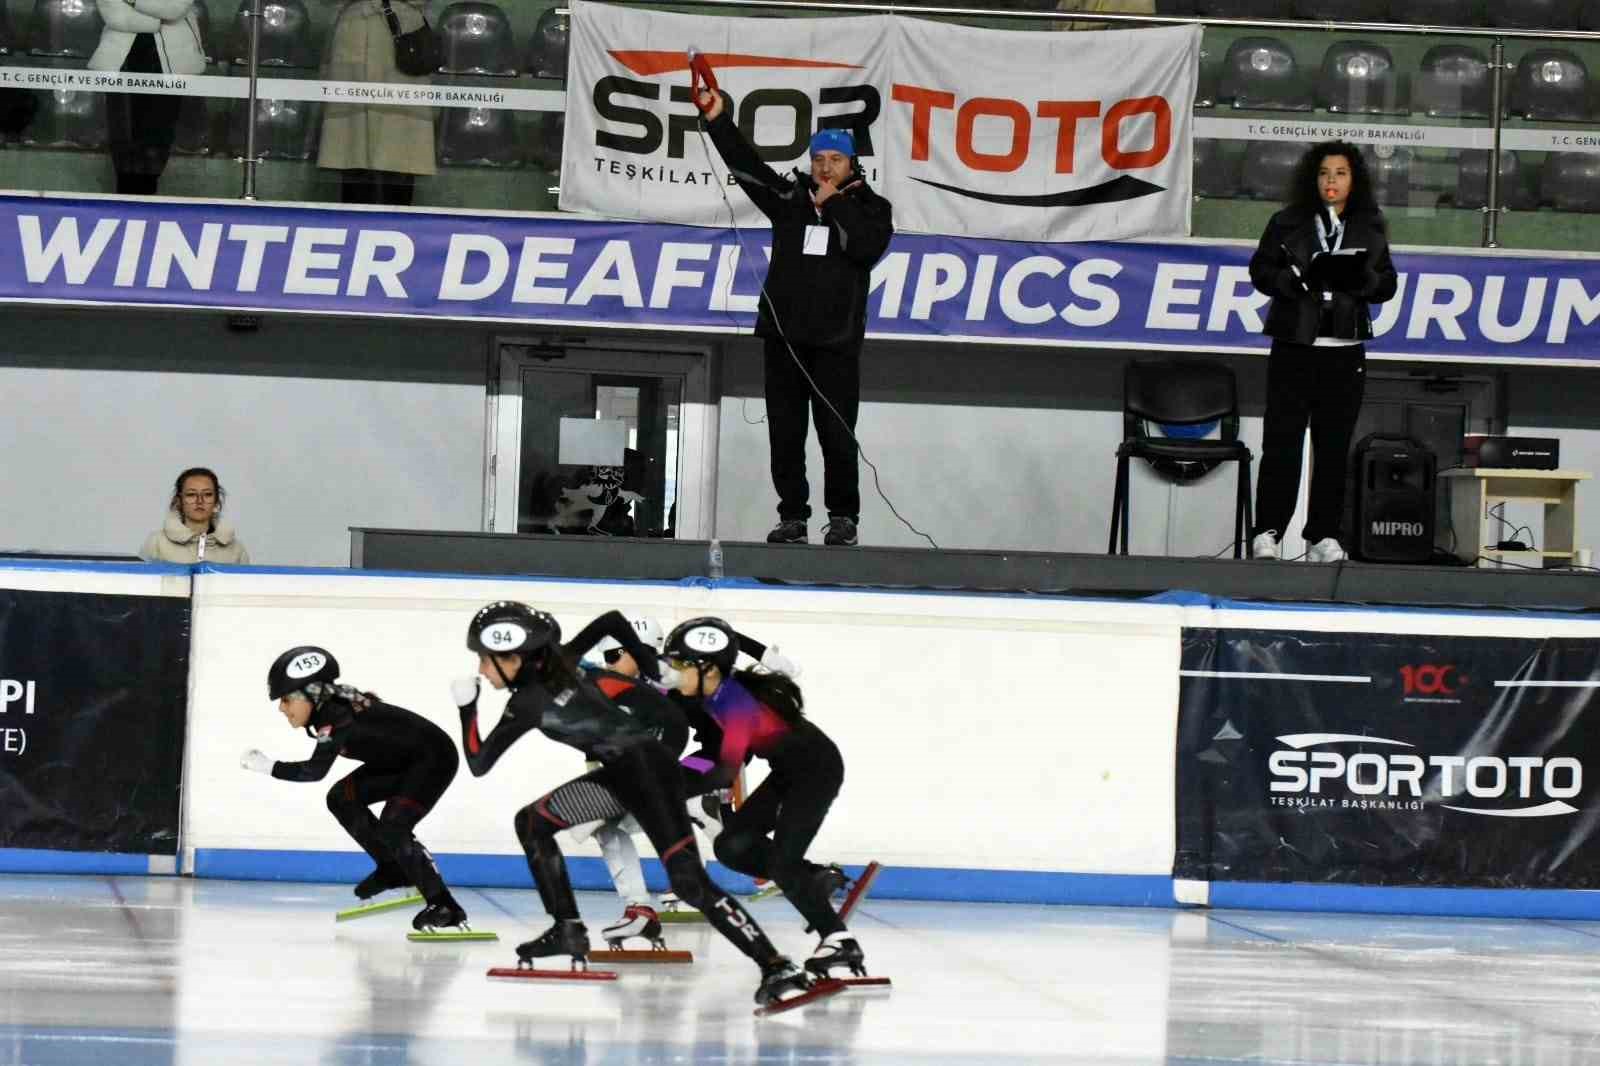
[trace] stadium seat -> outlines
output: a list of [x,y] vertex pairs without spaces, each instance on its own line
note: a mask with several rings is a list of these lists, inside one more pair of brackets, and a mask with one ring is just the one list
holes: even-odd
[[9,18],[5,4],[0,4],[0,56],[9,55],[21,50]]
[[94,151],[103,149],[107,141],[107,125],[103,94],[69,90],[37,91],[39,106],[32,120],[18,139],[23,146],[34,148],[67,149]]
[[1332,112],[1371,114],[1409,114],[1409,80],[1398,74],[1391,53],[1383,46],[1369,41],[1341,41],[1330,46],[1324,56],[1318,83],[1317,96],[1319,105]]
[[[311,34],[311,21],[304,0],[263,0],[259,49],[259,60],[262,67],[315,68],[318,64]],[[242,0],[234,21],[227,56],[232,64],[248,66],[251,0]]]
[[87,59],[98,44],[103,24],[94,0],[36,0],[31,14],[29,28],[29,52],[36,56]]
[[[1525,166],[1519,153],[1502,150],[1498,171],[1499,203],[1513,210],[1526,211],[1537,210],[1538,197],[1532,187],[1529,168]],[[1455,194],[1453,198],[1454,207],[1475,210],[1487,206],[1487,186],[1489,150],[1465,150],[1460,153]]]
[[1237,198],[1241,196],[1241,154],[1234,150],[1232,142],[1197,137],[1194,141],[1194,195],[1218,200]]
[[1552,152],[1547,155],[1541,177],[1541,199],[1559,211],[1593,213],[1600,212],[1600,155],[1584,152]]
[[1412,149],[1386,145],[1363,146],[1360,150],[1367,167],[1375,198],[1380,205],[1386,207],[1403,207],[1409,205],[1411,196],[1411,172],[1415,154]]
[[1196,9],[1198,14],[1220,17],[1243,18],[1283,18],[1288,14],[1287,5],[1281,0],[1196,0]]
[[510,168],[521,166],[522,162],[515,126],[516,112],[504,109],[468,108],[450,108],[442,110],[436,140],[436,159],[441,166],[464,166]]
[[1230,45],[1222,64],[1218,101],[1240,109],[1307,111],[1313,110],[1312,94],[1290,48],[1280,40],[1268,37],[1251,36],[1238,38]]
[[1155,0],[1154,7],[1155,14],[1170,16],[1182,16],[1193,15],[1197,13],[1197,0]]
[[1294,15],[1301,18],[1334,21],[1384,21],[1388,13],[1389,0],[1294,0],[1293,9]]
[[1485,7],[1486,0],[1391,0],[1390,20],[1397,22],[1427,25],[1454,26],[1478,26],[1483,24],[1486,16]]
[[1240,186],[1244,196],[1252,199],[1282,202],[1286,197],[1295,167],[1308,148],[1307,144],[1295,142],[1263,141],[1249,143],[1243,156]]
[[217,62],[216,52],[212,35],[209,12],[205,2],[196,2],[193,6],[193,10],[196,17],[196,24],[199,31],[201,48],[205,61],[209,65]]
[[[306,161],[313,159],[316,151],[315,103],[305,101],[286,101],[258,99],[256,111],[256,146],[258,158]],[[248,100],[234,100],[230,111],[228,133],[228,150],[233,156],[243,157],[245,153]]]
[[208,155],[213,148],[209,102],[205,97],[185,96],[180,109],[173,147],[175,153],[183,155]]
[[552,174],[558,173],[561,165],[564,130],[564,115],[559,112],[543,112],[538,114],[533,124],[528,154],[529,160],[537,167]]
[[1488,0],[1486,10],[1487,25],[1509,28],[1534,29],[1571,29],[1577,26],[1580,0]]
[[1193,106],[1198,109],[1207,109],[1216,107],[1219,87],[1218,73],[1215,66],[1206,64],[1203,56],[1197,75],[1196,92]]
[[1579,28],[1586,30],[1600,30],[1600,3],[1590,1],[1582,4],[1579,14]]
[[1566,50],[1550,48],[1537,48],[1526,53],[1518,62],[1509,87],[1507,109],[1509,114],[1533,120],[1556,121],[1585,121],[1589,116],[1590,79],[1586,66],[1578,56]]
[[537,78],[565,79],[570,38],[570,18],[565,8],[549,8],[541,15],[529,43],[526,65],[528,73]]
[[463,0],[449,5],[441,15],[437,29],[441,40],[443,58],[440,73],[504,77],[514,77],[519,73],[511,24],[505,12],[495,4],[476,0]]
[[1413,84],[1412,102],[1414,109],[1431,117],[1485,119],[1491,116],[1492,88],[1487,56],[1476,48],[1458,44],[1434,45],[1422,58],[1418,75]]

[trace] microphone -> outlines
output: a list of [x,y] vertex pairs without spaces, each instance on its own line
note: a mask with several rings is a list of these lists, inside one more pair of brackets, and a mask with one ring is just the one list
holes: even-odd
[[703,86],[705,90],[715,94],[719,92],[719,87],[713,71],[704,54],[696,47],[691,45],[686,50],[691,76],[691,99],[703,113],[709,108],[700,105],[699,97]]

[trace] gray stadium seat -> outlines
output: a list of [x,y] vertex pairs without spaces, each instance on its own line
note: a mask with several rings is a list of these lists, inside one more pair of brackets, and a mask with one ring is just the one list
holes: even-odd
[[1246,18],[1284,18],[1287,13],[1287,5],[1281,0],[1197,0],[1196,4],[1197,14],[1221,17]]
[[1307,111],[1313,110],[1312,95],[1306,79],[1289,47],[1277,38],[1250,36],[1236,39],[1229,47],[1222,64],[1218,101],[1240,109]]
[[[315,68],[318,64],[311,34],[311,21],[304,0],[263,0],[259,49],[259,60],[262,67]],[[248,66],[251,0],[243,0],[236,14],[227,52],[228,61],[237,65]]]
[[555,174],[560,170],[564,132],[564,115],[559,112],[543,112],[538,114],[532,130],[528,153],[530,162],[542,170]]
[[1219,88],[1219,78],[1215,66],[1204,64],[1204,57],[1198,71],[1194,107],[1198,109],[1207,109],[1216,107]]
[[1364,146],[1360,149],[1367,166],[1375,197],[1380,205],[1387,207],[1403,207],[1409,205],[1411,196],[1411,172],[1415,154],[1412,149],[1387,145]]
[[1600,155],[1583,152],[1562,152],[1547,154],[1541,177],[1541,199],[1559,211],[1593,213],[1600,212]]
[[1293,9],[1294,15],[1301,18],[1334,21],[1384,21],[1388,13],[1389,0],[1294,0]]
[[1486,16],[1486,0],[1391,0],[1390,20],[1397,22],[1427,25],[1454,26],[1478,26],[1484,23]]
[[[258,99],[256,111],[256,145],[258,158],[308,161],[315,157],[317,143],[316,104],[306,101],[286,101]],[[247,100],[234,100],[230,111],[228,130],[228,149],[230,154],[241,157],[245,154]]]
[[570,40],[570,18],[565,8],[549,8],[541,15],[529,43],[526,66],[529,75],[538,78],[566,79],[568,52]]
[[477,0],[462,0],[447,7],[440,17],[437,31],[441,41],[443,58],[440,73],[506,77],[515,77],[519,72],[511,23],[503,10],[494,4]]
[[1487,56],[1477,48],[1457,44],[1436,45],[1422,56],[1419,73],[1413,83],[1412,102],[1414,109],[1432,117],[1487,119],[1492,107],[1492,88]]
[[[1530,180],[1530,168],[1524,166],[1520,154],[1509,151],[1502,151],[1498,170],[1499,202],[1512,210],[1529,211],[1538,209],[1538,200]],[[1465,209],[1481,209],[1487,205],[1487,186],[1489,150],[1466,150],[1461,152],[1458,166],[1456,190],[1453,199],[1455,207]]]
[[185,96],[181,104],[173,147],[176,154],[200,156],[209,154],[213,146],[209,102],[205,97]]
[[1507,109],[1509,114],[1533,120],[1558,121],[1585,121],[1589,116],[1590,79],[1586,66],[1576,54],[1562,49],[1536,48],[1523,55],[1518,62],[1509,87]]
[[98,44],[103,24],[94,0],[36,0],[29,22],[29,52],[36,56],[87,59]]
[[199,32],[202,53],[207,64],[217,63],[216,52],[212,35],[209,12],[205,2],[196,2],[193,7]]
[[1295,167],[1310,145],[1294,142],[1263,141],[1249,143],[1243,157],[1240,187],[1245,196],[1252,199],[1272,201],[1284,201]]
[[0,4],[0,56],[11,55],[19,50],[20,46],[10,21],[5,4]]
[[1535,29],[1571,29],[1577,26],[1580,0],[1487,0],[1486,19],[1488,25],[1510,28]]
[[95,151],[105,148],[107,140],[107,125],[103,94],[69,90],[37,91],[39,107],[31,122],[23,131],[18,141],[25,147]]
[[1320,105],[1330,111],[1342,113],[1385,114],[1409,114],[1408,90],[1409,82],[1397,72],[1391,52],[1382,45],[1366,41],[1340,41],[1330,46],[1324,56],[1318,83],[1317,98]]
[[1194,141],[1194,195],[1215,199],[1233,199],[1241,196],[1241,172],[1242,154],[1235,148],[1235,143],[1197,137]]
[[516,133],[516,112],[503,109],[465,108],[449,108],[442,110],[436,137],[436,158],[439,165],[508,168],[521,167],[522,161]]

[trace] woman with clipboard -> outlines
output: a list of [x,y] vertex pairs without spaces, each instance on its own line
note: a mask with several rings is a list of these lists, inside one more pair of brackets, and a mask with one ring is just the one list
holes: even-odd
[[1251,553],[1253,558],[1279,559],[1281,536],[1296,507],[1305,431],[1310,427],[1313,453],[1308,515],[1303,530],[1309,562],[1337,562],[1348,557],[1338,540],[1344,506],[1346,462],[1364,391],[1364,341],[1372,337],[1370,306],[1393,298],[1398,285],[1386,238],[1386,223],[1376,203],[1364,161],[1354,144],[1333,140],[1310,147],[1293,172],[1287,206],[1270,219],[1249,266],[1254,288],[1272,298],[1264,330],[1273,340],[1269,357],[1267,394]]

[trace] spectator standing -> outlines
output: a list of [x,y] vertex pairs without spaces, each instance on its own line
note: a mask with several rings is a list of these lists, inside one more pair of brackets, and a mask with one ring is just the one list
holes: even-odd
[[220,563],[248,565],[250,560],[248,552],[232,526],[220,517],[227,494],[213,471],[203,467],[194,467],[183,471],[176,478],[167,516],[161,529],[150,534],[139,553],[144,561],[189,564],[205,561]]

